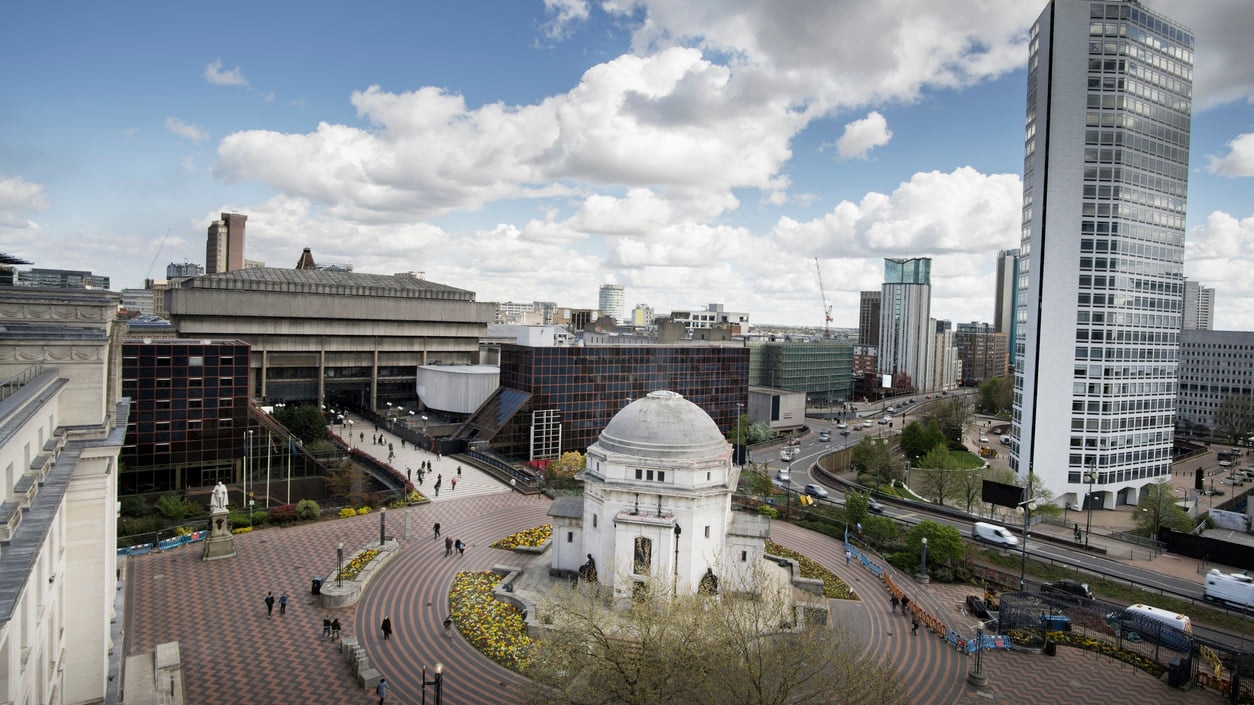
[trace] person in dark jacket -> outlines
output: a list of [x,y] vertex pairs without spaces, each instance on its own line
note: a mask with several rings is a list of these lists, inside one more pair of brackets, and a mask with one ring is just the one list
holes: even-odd
[[381,624],[381,628],[384,640],[389,640],[392,633],[392,623],[389,617],[385,616]]

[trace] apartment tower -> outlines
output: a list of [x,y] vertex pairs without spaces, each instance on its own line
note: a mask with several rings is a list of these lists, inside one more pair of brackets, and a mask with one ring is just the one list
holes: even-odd
[[1133,1],[1054,0],[1048,4],[1030,31],[1024,174],[1024,204],[1019,269],[1011,464],[1025,482],[1034,473],[1061,503],[1081,502],[1092,484],[1092,500],[1105,507],[1137,502],[1143,487],[1170,474],[1183,292],[1182,260],[1184,247],[1189,150],[1193,38],[1189,30]]
[[210,224],[207,236],[205,274],[215,274],[244,269],[245,235],[246,215],[235,213],[221,213],[221,219]]
[[934,328],[930,321],[930,258],[892,259],[885,259],[885,275],[881,290],[878,372],[882,375],[907,374],[916,389],[926,389],[932,376],[928,363],[928,349],[934,335]]

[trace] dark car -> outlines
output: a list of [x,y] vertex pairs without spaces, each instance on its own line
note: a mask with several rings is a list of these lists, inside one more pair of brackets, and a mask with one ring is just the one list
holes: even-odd
[[1041,593],[1049,594],[1081,600],[1090,600],[1094,599],[1093,593],[1087,584],[1075,580],[1067,579],[1064,579],[1044,584],[1040,588]]

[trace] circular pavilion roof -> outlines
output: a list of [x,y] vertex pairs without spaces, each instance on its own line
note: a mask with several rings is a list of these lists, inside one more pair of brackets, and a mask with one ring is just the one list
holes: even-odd
[[630,404],[616,414],[601,433],[597,444],[604,451],[639,457],[663,459],[692,458],[709,458],[728,451],[728,442],[711,417],[699,407],[676,392],[668,391],[654,391]]

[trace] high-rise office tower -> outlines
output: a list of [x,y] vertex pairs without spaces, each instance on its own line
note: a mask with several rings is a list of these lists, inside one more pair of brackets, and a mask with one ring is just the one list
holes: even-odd
[[930,324],[930,258],[893,259],[885,259],[885,275],[881,290],[878,372],[882,375],[906,373],[916,389],[925,389],[932,376],[928,364],[928,348],[934,335],[934,329]]
[[624,319],[624,290],[621,285],[605,284],[600,287],[598,307],[603,315],[611,317],[618,323],[622,323]]
[[1198,282],[1186,279],[1184,283],[1182,328],[1186,330],[1213,330],[1214,288],[1202,287]]
[[1106,507],[1137,501],[1144,486],[1170,474],[1177,379],[1190,129],[1193,38],[1189,30],[1133,0],[1053,0],[1044,10],[1030,31],[1024,174],[1024,201],[1020,265],[1011,464],[1024,480],[1034,473],[1060,502],[1081,502],[1092,485],[1091,501]]
[[245,233],[246,215],[235,213],[221,213],[221,219],[210,224],[207,237],[205,274],[213,274],[244,269]]
[[862,291],[860,294],[858,344],[864,346],[878,346],[879,342],[881,295],[881,291]]
[[1017,292],[1019,250],[1003,250],[998,252],[996,263],[996,275],[993,325],[996,332],[1005,334],[1010,341],[1014,339]]

